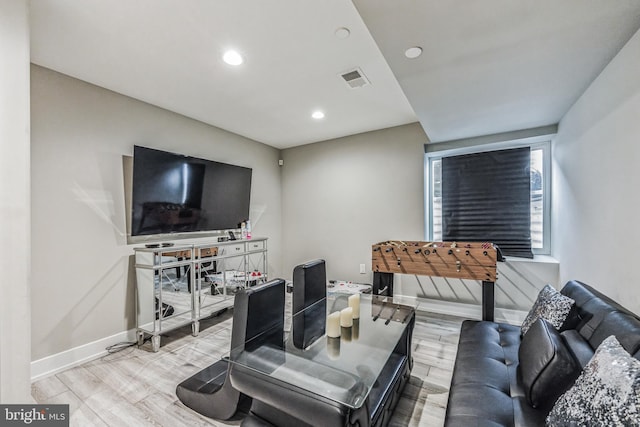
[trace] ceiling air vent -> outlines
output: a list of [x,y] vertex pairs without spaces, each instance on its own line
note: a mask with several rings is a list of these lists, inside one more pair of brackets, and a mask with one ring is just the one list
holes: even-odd
[[370,84],[367,78],[359,68],[354,69],[343,73],[339,75],[346,83],[350,88],[354,89],[362,87]]

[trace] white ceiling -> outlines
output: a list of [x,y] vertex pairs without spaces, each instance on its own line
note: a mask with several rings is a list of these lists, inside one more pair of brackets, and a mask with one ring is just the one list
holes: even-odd
[[[603,0],[425,0],[415,1],[353,0],[395,75],[431,141],[437,142],[556,124],[640,26],[640,0]],[[410,61],[404,55],[405,48],[417,45],[423,47],[423,55]]]
[[[597,75],[640,26],[640,0],[482,0],[431,0],[409,1],[367,0],[347,0],[180,0],[39,0],[31,2],[31,62],[265,143],[279,149],[419,121],[433,142],[535,127],[556,123]],[[372,85],[350,90],[338,74],[360,66]],[[222,62],[221,55],[228,48],[235,48],[245,56],[245,63],[235,68]],[[405,49],[416,44],[425,49],[421,58],[410,60],[402,56]],[[343,40],[333,34],[340,27],[350,28],[351,36]],[[327,116],[318,122],[310,117],[313,110],[322,109]]]
[[[34,63],[279,148],[284,148],[417,121],[412,109],[389,68],[351,2],[340,0],[280,0],[268,2],[257,0],[38,0],[31,3],[31,56]],[[373,84],[359,89],[350,89],[338,75],[359,66]],[[233,68],[222,61],[222,53],[229,48],[235,48],[245,56],[245,64]],[[352,30],[349,39],[339,39],[334,33],[341,26]],[[311,119],[314,109],[323,109],[326,115],[322,122]]]

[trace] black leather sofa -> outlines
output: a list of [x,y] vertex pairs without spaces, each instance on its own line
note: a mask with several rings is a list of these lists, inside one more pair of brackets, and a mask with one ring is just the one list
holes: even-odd
[[[537,392],[541,396],[558,396],[572,385],[550,378],[543,384],[541,378],[531,378],[520,366],[525,359],[527,364],[536,364],[543,353],[553,352],[554,348],[547,348],[543,345],[533,347],[535,351],[522,352],[520,348],[522,342],[520,326],[484,321],[467,321],[463,322],[449,395],[445,423],[446,427],[491,426],[543,426],[547,415],[554,401],[540,402],[535,408],[527,397],[526,390],[534,390],[536,380],[543,388]],[[600,343],[610,335],[615,335],[622,346],[636,359],[640,359],[640,318],[616,302],[589,286],[577,281],[569,281],[560,292],[576,301],[575,306],[562,327],[559,336],[563,346],[568,347],[572,359],[564,362],[576,363],[581,367],[585,366]]]

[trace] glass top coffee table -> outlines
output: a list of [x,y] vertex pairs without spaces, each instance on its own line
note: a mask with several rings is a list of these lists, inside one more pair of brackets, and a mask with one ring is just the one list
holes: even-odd
[[246,373],[265,380],[283,383],[288,387],[337,402],[352,408],[358,408],[363,404],[381,372],[413,317],[417,306],[414,300],[395,297],[360,294],[360,318],[354,319],[351,328],[341,327],[339,338],[328,337],[322,333],[302,348],[298,342],[294,346],[293,329],[309,326],[312,321],[317,329],[317,321],[330,328],[326,323],[328,315],[348,307],[348,295],[329,295],[326,300],[326,313],[323,302],[317,303],[294,315],[285,316],[284,331],[281,324],[264,333],[259,339],[261,344],[253,346],[248,342],[243,346],[231,349],[229,360],[233,369],[241,369]]

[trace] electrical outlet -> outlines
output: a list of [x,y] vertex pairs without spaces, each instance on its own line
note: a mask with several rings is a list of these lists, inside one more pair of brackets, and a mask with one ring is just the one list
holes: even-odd
[[366,273],[366,269],[365,264],[360,264],[359,269],[360,274],[364,274]]

